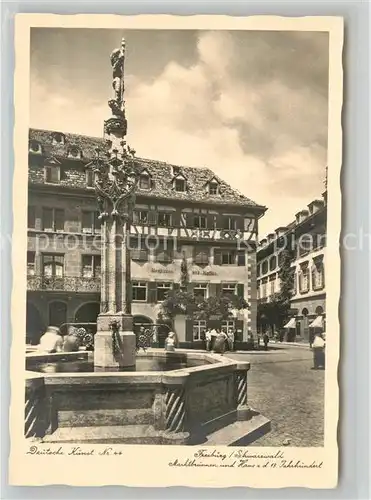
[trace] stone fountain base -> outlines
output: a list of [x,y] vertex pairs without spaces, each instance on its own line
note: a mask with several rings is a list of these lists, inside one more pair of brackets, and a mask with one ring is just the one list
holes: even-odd
[[[94,339],[94,365],[98,367],[107,368],[134,368],[136,355],[136,338],[133,329],[133,319],[132,315],[102,313],[98,316],[97,323],[97,332]],[[118,328],[117,333],[111,328],[112,322],[117,322]]]
[[[167,371],[68,373],[36,373],[38,363],[45,362],[45,356],[30,354],[26,356],[28,381],[26,389],[27,417],[25,428],[27,437],[39,437],[45,443],[108,443],[184,445],[247,445],[270,430],[270,421],[249,407],[247,397],[247,375],[251,364],[236,362],[222,356],[187,351],[179,352],[152,351],[139,355],[154,363],[160,358],[170,363],[183,361],[188,367]],[[51,363],[53,358],[68,361],[69,355],[47,355],[47,362]],[[90,353],[70,353],[73,359],[89,358]],[[193,366],[197,362],[203,365]]]

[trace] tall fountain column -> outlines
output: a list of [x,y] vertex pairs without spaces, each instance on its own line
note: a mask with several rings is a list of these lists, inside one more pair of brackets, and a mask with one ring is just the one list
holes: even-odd
[[101,285],[101,311],[97,320],[97,331],[94,344],[94,366],[105,368],[135,367],[136,339],[133,330],[133,319],[131,313],[130,227],[135,198],[134,193],[137,181],[137,171],[134,156],[136,152],[126,145],[127,121],[125,116],[124,81],[125,41],[122,40],[121,48],[113,51],[111,55],[111,63],[113,71],[113,82],[114,98],[108,101],[111,112],[111,116],[104,124],[105,150],[96,149],[96,156],[92,164],[95,174],[95,186],[102,225],[102,238],[101,261],[102,270]]

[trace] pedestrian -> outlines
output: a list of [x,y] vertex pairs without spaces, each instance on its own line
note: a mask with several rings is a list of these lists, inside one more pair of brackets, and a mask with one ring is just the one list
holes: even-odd
[[323,337],[322,333],[316,333],[312,344],[313,356],[313,369],[325,368],[325,341]]
[[269,337],[266,331],[263,336],[264,350],[268,350]]
[[232,351],[234,350],[234,345],[235,337],[234,332],[235,331],[231,330],[227,333],[228,344],[229,350]]
[[211,346],[212,338],[210,329],[207,329],[205,333],[206,350],[209,351],[211,350]]
[[215,339],[214,346],[214,352],[220,354],[224,354],[226,346],[226,343],[228,338],[226,333],[222,331],[217,330],[217,335]]
[[218,333],[215,328],[213,328],[210,333],[211,337],[211,341],[210,348],[213,352],[214,348],[215,340],[218,334]]

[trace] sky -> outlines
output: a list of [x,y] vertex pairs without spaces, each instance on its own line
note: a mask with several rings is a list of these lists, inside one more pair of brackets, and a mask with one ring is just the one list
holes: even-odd
[[259,223],[259,238],[292,221],[295,214],[323,193],[327,151],[328,81],[328,34],[316,32],[218,31],[167,30],[129,30],[50,28],[33,28],[31,35],[30,100],[30,127],[102,137],[103,121],[111,115],[106,101],[112,97],[112,70],[109,57],[113,49],[120,46],[121,38],[126,38],[125,94],[128,129],[127,141],[138,156],[186,166],[207,167],[245,195],[269,209]]

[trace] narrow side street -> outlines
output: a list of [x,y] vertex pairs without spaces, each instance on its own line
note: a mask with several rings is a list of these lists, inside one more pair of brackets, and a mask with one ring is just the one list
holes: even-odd
[[308,347],[273,346],[268,352],[260,351],[248,353],[228,354],[232,358],[251,362],[251,367],[248,377],[248,384],[249,404],[272,421],[272,428],[271,432],[254,442],[254,446],[282,446],[286,445],[301,447],[323,445],[324,419],[324,370],[311,370],[313,365],[312,354]]

